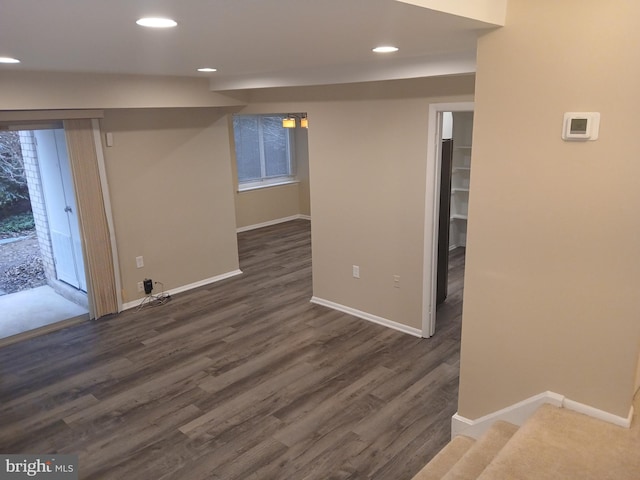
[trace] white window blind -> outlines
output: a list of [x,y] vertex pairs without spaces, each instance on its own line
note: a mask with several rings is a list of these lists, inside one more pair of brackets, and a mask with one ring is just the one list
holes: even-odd
[[252,187],[290,181],[295,179],[295,174],[293,156],[293,136],[291,130],[283,127],[281,122],[286,115],[274,114],[267,115],[233,115],[233,125],[239,188]]

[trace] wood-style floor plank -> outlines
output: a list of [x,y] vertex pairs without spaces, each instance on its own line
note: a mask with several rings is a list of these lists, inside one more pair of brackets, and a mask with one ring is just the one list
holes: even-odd
[[0,348],[0,453],[78,453],[81,479],[218,479],[231,480],[410,479],[450,438],[450,420],[457,406],[461,306],[464,268],[464,248],[451,252],[448,300],[437,309],[437,334],[431,339],[419,339],[312,303],[310,223],[300,220],[238,234],[242,275],[178,295],[165,305],[130,311],[95,322],[87,322]]

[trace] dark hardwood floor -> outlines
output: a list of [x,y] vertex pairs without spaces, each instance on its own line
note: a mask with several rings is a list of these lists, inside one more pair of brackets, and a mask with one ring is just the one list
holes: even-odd
[[128,311],[108,319],[88,322],[0,348],[0,453],[78,453],[81,479],[240,479],[247,480],[362,479],[409,480],[449,439],[451,418],[457,406],[460,334],[461,272],[453,254],[449,299],[438,311],[438,331],[432,339],[420,339],[310,303],[311,290],[310,222],[301,220],[238,234],[242,275],[176,296],[163,306]]

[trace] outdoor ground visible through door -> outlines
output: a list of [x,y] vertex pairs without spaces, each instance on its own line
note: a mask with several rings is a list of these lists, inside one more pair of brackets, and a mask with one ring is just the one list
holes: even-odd
[[46,280],[35,229],[26,231],[16,232],[15,236],[9,236],[9,232],[0,232],[0,296],[46,285]]

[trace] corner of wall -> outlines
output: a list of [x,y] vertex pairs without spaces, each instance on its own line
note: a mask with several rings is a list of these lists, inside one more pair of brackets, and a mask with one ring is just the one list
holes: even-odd
[[531,397],[507,407],[474,420],[462,416],[457,413],[452,417],[451,432],[452,439],[458,435],[465,435],[477,439],[490,428],[492,424],[499,420],[508,422],[520,427],[542,404],[549,404],[561,408],[565,408],[622,427],[629,428],[633,417],[634,409],[631,405],[627,418],[621,417],[585,404],[571,400],[560,394],[547,391]]

